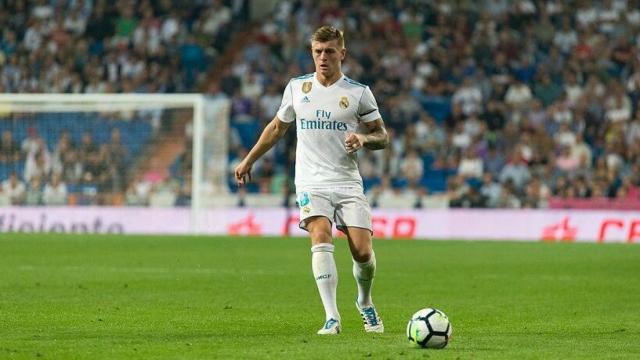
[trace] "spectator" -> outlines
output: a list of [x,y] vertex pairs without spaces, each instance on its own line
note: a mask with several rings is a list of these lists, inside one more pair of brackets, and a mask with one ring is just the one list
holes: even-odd
[[33,127],[28,128],[27,137],[22,141],[21,145],[21,149],[25,156],[29,157],[35,155],[39,150],[43,149],[44,142],[40,136],[39,137],[37,130]]
[[515,190],[512,181],[508,181],[503,184],[500,196],[497,203],[497,207],[504,208],[521,208],[521,202],[515,194]]
[[135,30],[138,24],[138,19],[134,15],[134,4],[123,4],[120,9],[120,16],[116,19],[115,24],[115,33],[114,42],[119,46],[123,47],[127,47],[132,39]]
[[465,149],[471,145],[472,138],[470,134],[464,131],[464,122],[459,122],[456,126],[454,132],[451,137],[451,145],[461,150]]
[[[192,176],[189,171],[180,182],[177,196],[175,206],[191,206],[192,186]],[[206,182],[203,190],[205,194],[209,194],[213,195],[218,194],[223,190],[221,189],[208,188],[211,182]]]
[[482,94],[479,88],[473,83],[473,79],[470,77],[465,77],[461,86],[454,92],[452,100],[454,104],[460,104],[462,108],[462,112],[466,115],[470,115],[472,113],[479,113],[482,108]]
[[482,179],[482,183],[480,188],[480,192],[486,200],[486,205],[489,207],[497,207],[501,192],[501,187],[499,183],[495,181],[493,174],[488,172],[484,172]]
[[497,150],[495,146],[489,146],[488,151],[483,160],[483,166],[485,170],[493,176],[497,176],[500,173],[506,162],[506,160],[503,154]]
[[565,145],[560,148],[560,154],[556,158],[556,165],[557,169],[565,173],[571,174],[577,170],[580,164],[578,159],[572,155],[570,146]]
[[9,178],[3,181],[2,186],[4,192],[9,198],[11,205],[21,205],[24,203],[26,192],[26,187],[24,183],[18,179],[16,172],[12,172],[9,176]]
[[400,172],[400,157],[398,151],[392,146],[388,146],[382,151],[378,151],[374,153],[377,159],[376,164],[378,168],[375,173],[382,174],[386,174],[392,178],[397,177]]
[[516,78],[513,82],[509,87],[505,95],[504,100],[506,104],[511,106],[512,109],[517,110],[521,110],[526,109],[529,105],[529,103],[532,99],[532,93],[530,87]]
[[111,131],[110,138],[110,142],[106,145],[107,153],[106,155],[109,160],[110,165],[114,167],[118,174],[123,174],[125,170],[126,165],[127,153],[127,149],[122,142],[121,137],[121,132],[119,128],[115,127]]
[[554,136],[554,139],[557,146],[562,147],[564,146],[569,147],[573,147],[576,143],[576,135],[570,128],[569,124],[566,122],[562,122],[557,132]]
[[577,78],[575,74],[571,71],[566,71],[564,78],[564,93],[566,93],[568,102],[570,107],[575,107],[578,102],[583,94],[583,87],[577,82]]
[[571,21],[569,17],[565,16],[562,19],[561,30],[557,31],[554,37],[553,42],[564,54],[569,54],[572,49],[577,43],[578,40],[576,32],[571,25]]
[[85,31],[87,23],[85,17],[82,15],[80,6],[75,6],[71,11],[70,15],[64,19],[64,29],[69,32],[75,36],[82,36]]
[[24,199],[25,197],[24,205],[29,206],[36,206],[43,205],[43,200],[42,185],[40,177],[33,177],[29,182],[26,188],[25,194]]
[[551,77],[548,73],[544,73],[540,76],[540,80],[534,86],[534,93],[536,97],[542,101],[542,105],[546,107],[555,102],[561,95],[563,91],[561,87],[557,83],[552,82]]
[[592,191],[590,186],[587,180],[584,176],[581,175],[576,177],[573,181],[574,193],[576,197],[581,198],[591,198],[592,194]]
[[419,182],[423,175],[424,171],[424,167],[423,160],[418,156],[418,152],[412,148],[408,150],[408,151],[405,157],[400,164],[400,170],[403,178],[405,178],[410,185],[414,186]]
[[251,71],[241,80],[241,90],[242,96],[252,99],[254,101],[260,102],[260,98],[264,92],[264,87],[260,78],[255,72]]
[[43,203],[48,206],[61,206],[67,204],[67,200],[68,192],[67,187],[65,183],[61,181],[60,175],[57,173],[53,173],[49,182],[45,185],[42,198]]
[[264,121],[268,121],[272,120],[281,104],[282,98],[278,88],[275,84],[269,84],[266,89],[266,93],[261,95],[259,98],[260,118]]
[[84,168],[83,164],[78,157],[78,153],[75,151],[71,151],[64,153],[63,158],[61,176],[61,181],[70,184],[74,185],[80,183],[81,180],[84,173]]
[[154,184],[160,183],[166,180],[169,176],[167,169],[161,165],[159,159],[154,157],[150,161],[149,167],[145,172],[143,176],[144,181],[149,183],[153,185]]
[[504,114],[505,112],[505,108],[504,104],[500,102],[495,99],[491,99],[487,104],[487,109],[481,117],[483,121],[487,124],[488,129],[492,132],[502,130],[505,124],[505,118]]
[[90,152],[85,156],[85,160],[83,166],[82,184],[88,186],[97,188],[98,191],[106,191],[109,180],[110,173],[109,173],[107,160],[101,152]]
[[483,208],[487,207],[488,200],[486,196],[480,191],[480,183],[468,186],[468,191],[463,194],[458,198],[453,199],[450,203],[450,206],[454,208]]
[[255,110],[253,100],[247,97],[243,96],[240,89],[237,89],[232,98],[231,120],[235,123],[249,123],[255,120],[254,115]]
[[29,182],[34,178],[47,178],[51,170],[51,159],[49,154],[45,147],[41,147],[35,154],[31,154],[27,156],[24,173],[24,179]]
[[405,192],[398,188],[393,188],[391,180],[388,176],[383,176],[380,184],[373,187],[371,191],[369,191],[367,195],[371,202],[372,207],[391,208],[403,208],[407,209],[415,207],[419,201],[420,193],[419,191]]
[[626,127],[625,133],[626,135],[626,143],[629,145],[636,143],[640,141],[640,109],[639,107],[637,111],[636,109],[636,114],[634,118]]
[[80,155],[80,159],[84,162],[90,157],[98,154],[98,147],[94,143],[92,134],[89,132],[84,132],[81,138],[81,142],[79,146],[78,151]]
[[614,32],[616,24],[618,23],[620,15],[619,11],[613,4],[612,0],[603,0],[603,4],[602,7],[598,13],[597,21],[600,31],[607,34]]
[[132,36],[134,48],[137,49],[139,53],[144,53],[156,55],[161,51],[161,38],[160,29],[161,23],[154,15],[154,11],[152,7],[145,7],[142,11],[142,18],[135,29]]
[[519,151],[514,151],[506,165],[503,168],[500,173],[500,182],[504,185],[508,180],[510,183],[515,189],[522,189],[524,185],[530,178],[530,173],[528,168],[522,159]]
[[64,157],[67,153],[75,151],[69,130],[65,129],[58,138],[58,142],[51,157],[51,168],[53,172],[61,173],[64,169]]
[[584,139],[582,134],[578,133],[575,138],[575,142],[571,148],[571,156],[575,158],[578,164],[578,168],[583,169],[587,169],[591,168],[592,164],[592,151],[589,144],[585,143]]
[[483,172],[483,162],[481,158],[474,153],[473,149],[467,148],[463,153],[464,155],[459,164],[458,169],[458,175],[459,175],[465,178],[472,178],[481,179]]
[[149,195],[149,206],[154,207],[169,207],[174,206],[177,198],[179,189],[178,189],[176,184],[166,178],[165,180],[161,181],[152,185],[151,191]]
[[10,56],[16,53],[18,46],[18,44],[15,31],[11,29],[5,29],[3,33],[3,37],[0,41],[0,51],[6,56]]
[[4,188],[4,182],[0,184],[0,207],[7,207],[11,205],[11,201],[10,194]]
[[443,129],[437,125],[434,119],[427,112],[421,112],[420,119],[415,125],[416,137],[416,142],[421,148],[422,152],[427,153],[434,153],[438,148],[444,144],[446,135]]
[[43,21],[39,19],[35,19],[32,25],[26,30],[23,40],[23,45],[29,52],[34,52],[42,46],[44,36],[49,32],[44,28]]
[[2,132],[2,139],[0,143],[0,163],[7,164],[11,164],[20,161],[20,148],[14,139],[12,131],[6,130]]
[[214,0],[209,8],[205,10],[199,24],[201,30],[206,36],[212,37],[216,35],[224,26],[228,24],[231,19],[231,9],[223,4],[222,0]]
[[550,191],[544,183],[540,181],[538,177],[533,177],[530,182],[526,185],[524,197],[522,201],[522,206],[526,208],[546,208],[548,204],[548,200],[550,195]]
[[188,86],[192,86],[195,82],[196,78],[200,72],[204,71],[206,66],[207,57],[204,49],[193,35],[188,35],[186,40],[180,48],[180,55],[181,67],[185,69],[185,81]]
[[153,185],[149,182],[144,180],[144,179],[140,174],[136,174],[134,178],[130,183],[127,189],[126,194],[126,204],[132,206],[146,206],[149,204],[149,200],[151,193],[152,187]]
[[628,122],[631,117],[631,101],[625,93],[622,85],[616,82],[612,82],[611,87],[610,85],[611,95],[606,100],[605,106],[606,110],[605,117],[608,121],[615,122]]

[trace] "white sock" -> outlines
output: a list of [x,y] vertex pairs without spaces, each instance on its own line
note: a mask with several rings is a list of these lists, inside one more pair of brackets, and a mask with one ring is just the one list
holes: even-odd
[[358,303],[361,308],[372,306],[371,290],[376,268],[376,262],[375,253],[372,252],[371,257],[368,262],[360,263],[354,260],[353,261],[353,274],[356,280],[358,287]]
[[338,276],[335,262],[333,254],[335,248],[333,244],[323,244],[312,246],[312,265],[313,273],[326,314],[326,320],[332,319],[340,320],[340,316],[337,309],[336,296],[336,292],[338,280]]

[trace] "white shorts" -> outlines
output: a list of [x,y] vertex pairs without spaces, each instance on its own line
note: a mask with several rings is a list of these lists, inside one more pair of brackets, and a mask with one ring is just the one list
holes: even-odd
[[331,189],[320,189],[304,190],[297,193],[297,203],[300,209],[300,220],[299,227],[308,231],[307,226],[307,219],[318,216],[323,216],[329,219],[330,222],[335,223],[338,230],[345,232],[347,227],[357,227],[367,229],[372,231],[371,209],[367,199],[360,188],[333,188]]

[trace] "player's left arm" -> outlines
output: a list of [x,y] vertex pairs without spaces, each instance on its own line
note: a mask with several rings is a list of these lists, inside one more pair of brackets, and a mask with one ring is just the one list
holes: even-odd
[[373,94],[368,86],[365,87],[358,103],[357,113],[357,117],[364,131],[360,133],[348,133],[345,139],[345,146],[348,153],[353,153],[364,147],[373,150],[384,149],[389,143],[389,137],[380,114],[377,103]]
[[384,125],[384,121],[380,118],[375,120],[362,123],[366,132],[365,134],[359,133],[348,133],[345,142],[346,149],[348,153],[353,153],[363,147],[372,150],[376,150],[383,149],[389,145],[389,137]]

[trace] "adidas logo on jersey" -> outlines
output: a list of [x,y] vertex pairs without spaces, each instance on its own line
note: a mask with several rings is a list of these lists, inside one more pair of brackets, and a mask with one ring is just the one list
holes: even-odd
[[300,101],[303,103],[310,103],[310,101],[308,97],[306,96]]

